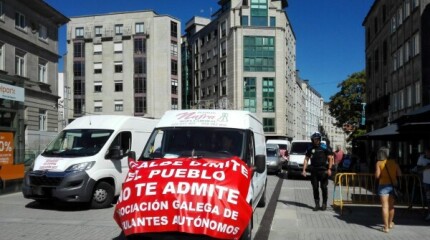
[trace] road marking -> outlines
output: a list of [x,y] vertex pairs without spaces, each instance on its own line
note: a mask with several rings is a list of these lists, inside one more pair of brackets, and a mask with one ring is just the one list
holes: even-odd
[[263,240],[268,239],[270,233],[271,227],[277,204],[278,199],[280,194],[283,181],[283,178],[279,178],[279,179],[276,185],[265,212],[262,218],[260,225],[256,234],[254,240]]

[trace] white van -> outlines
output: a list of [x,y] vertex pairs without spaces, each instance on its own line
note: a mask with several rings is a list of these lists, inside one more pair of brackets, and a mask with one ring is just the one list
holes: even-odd
[[[225,110],[173,110],[165,112],[153,132],[138,161],[149,161],[155,165],[158,159],[184,159],[187,161],[200,158],[221,159],[225,162],[234,157],[238,157],[250,167],[254,169],[246,200],[252,207],[252,213],[257,206],[263,208],[266,204],[266,189],[267,179],[266,156],[266,148],[265,139],[262,122],[253,114],[247,111]],[[252,228],[252,215],[246,228],[243,233],[241,239],[250,239]],[[228,145],[223,137],[228,137],[233,144],[225,151],[224,145]],[[162,236],[154,236],[154,239],[164,239],[166,233],[161,233]],[[154,233],[142,233],[145,234],[150,234],[154,235]]]
[[279,147],[281,154],[281,155],[283,159],[285,164],[287,163],[289,156],[289,152],[291,147],[291,143],[289,140],[283,139],[268,139],[266,142],[266,144],[277,144]]
[[[296,175],[301,175],[301,174],[303,170],[303,165],[306,151],[310,146],[312,143],[310,139],[308,140],[293,140],[291,143],[291,148],[289,154],[289,159],[287,167],[287,175],[289,178]],[[326,141],[321,141],[321,144],[326,144]]]
[[26,172],[22,191],[25,198],[35,199],[40,201],[57,200],[68,202],[90,202],[92,208],[104,208],[110,206],[115,196],[119,196],[122,183],[128,171],[127,152],[132,151],[142,151],[148,139],[158,120],[128,116],[108,115],[83,116],[70,123],[46,148],[35,160],[30,170]]

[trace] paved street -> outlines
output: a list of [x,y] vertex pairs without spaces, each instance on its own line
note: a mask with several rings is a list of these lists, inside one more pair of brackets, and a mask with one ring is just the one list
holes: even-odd
[[[289,239],[293,240],[342,239],[397,239],[420,240],[430,238],[430,223],[422,220],[425,215],[422,209],[413,209],[397,208],[395,221],[396,225],[388,234],[379,231],[381,225],[380,206],[367,206],[345,207],[343,216],[330,207],[324,212],[312,212],[313,204],[312,189],[309,181],[302,179],[281,179],[276,176],[270,175],[268,189],[268,207],[257,210],[255,217],[255,225],[258,226],[253,232],[254,239],[261,240],[279,240]],[[68,206],[60,204],[47,205],[40,205],[33,201],[23,198],[21,192],[0,196],[0,239],[16,240],[31,239],[57,240],[74,239],[110,239],[121,240],[120,232],[118,227],[112,218],[113,208],[98,210],[86,209],[81,206]],[[330,181],[329,196],[331,202],[333,186]]]

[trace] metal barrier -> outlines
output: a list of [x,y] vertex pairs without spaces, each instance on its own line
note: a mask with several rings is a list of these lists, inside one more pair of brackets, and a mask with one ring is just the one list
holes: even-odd
[[[377,193],[377,181],[374,176],[374,174],[366,173],[339,173],[335,175],[334,181],[333,202],[333,207],[339,207],[342,214],[343,206],[346,205],[373,204],[380,204],[380,199]],[[424,208],[423,193],[420,178],[414,174],[403,174],[400,178],[399,184],[404,196],[401,200],[396,201],[395,205],[402,205],[410,207],[416,206],[420,206]],[[418,200],[416,197],[418,194]]]

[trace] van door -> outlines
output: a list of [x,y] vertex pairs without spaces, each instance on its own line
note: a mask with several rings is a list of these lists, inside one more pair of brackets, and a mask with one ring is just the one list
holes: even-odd
[[[261,193],[262,185],[262,178],[264,177],[262,174],[255,171],[253,174],[251,184],[253,193],[252,200],[252,207],[255,208],[255,207],[258,203],[257,199]],[[255,148],[254,135],[252,131],[248,131],[247,138],[247,150],[246,148],[247,153],[246,156],[247,156],[246,160],[249,166],[252,167],[255,165],[255,155],[256,153]]]
[[[122,158],[121,161],[113,161],[113,163],[116,169],[120,175],[118,180],[122,181],[126,176],[128,172],[128,162],[127,155],[130,150],[131,152],[132,140],[132,133],[129,131],[119,132],[118,134],[113,141],[109,147],[109,149],[112,149],[119,148],[121,153]],[[107,158],[111,159],[110,158],[109,153],[108,152]]]

